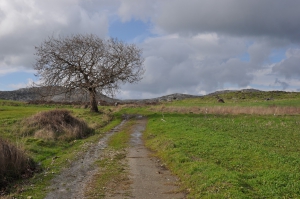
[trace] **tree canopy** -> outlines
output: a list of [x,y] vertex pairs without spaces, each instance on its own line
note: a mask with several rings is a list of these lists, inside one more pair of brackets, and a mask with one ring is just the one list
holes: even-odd
[[140,81],[144,72],[142,55],[142,50],[134,44],[128,44],[116,39],[110,39],[104,40],[94,35],[79,35],[57,38],[50,37],[39,46],[35,47],[37,58],[34,67],[40,80],[39,86],[43,86],[53,89],[63,87],[65,92],[71,92],[75,90],[81,90],[89,93],[91,107],[91,111],[98,112],[96,97],[96,93],[101,93],[112,94],[119,89],[120,83],[132,83]]

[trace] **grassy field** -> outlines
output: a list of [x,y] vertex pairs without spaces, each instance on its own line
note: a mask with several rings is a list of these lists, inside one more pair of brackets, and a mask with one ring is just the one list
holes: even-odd
[[157,151],[157,155],[163,159],[174,173],[179,176],[183,183],[183,188],[190,192],[190,198],[297,198],[300,194],[300,176],[299,172],[300,168],[300,116],[263,116],[243,115],[239,116],[225,115],[201,115],[191,114],[187,115],[177,114],[164,114],[164,121],[161,120],[161,115],[149,115],[149,122],[145,137],[147,141],[147,146]]
[[[33,198],[43,198],[43,192],[49,181],[62,167],[68,164],[68,160],[74,158],[77,152],[82,150],[86,143],[95,141],[106,131],[120,122],[122,114],[145,114],[148,118],[148,123],[144,138],[147,146],[156,152],[156,155],[162,159],[170,170],[181,179],[181,189],[188,193],[188,198],[298,198],[300,194],[300,99],[299,93],[270,92],[248,93],[237,92],[218,95],[225,100],[224,104],[218,102],[214,96],[170,102],[154,106],[133,106],[125,105],[117,108],[112,107],[100,108],[106,113],[102,115],[91,113],[87,110],[68,106],[60,107],[45,105],[27,105],[22,103],[6,101],[0,101],[0,136],[10,140],[24,148],[33,159],[41,164],[43,172],[37,174],[24,185],[19,184],[13,188],[13,196],[20,198],[27,196],[33,196]],[[72,111],[75,116],[85,120],[96,131],[90,137],[74,142],[62,141],[58,142],[41,140],[31,137],[22,137],[18,132],[21,120],[38,112],[55,109],[56,108],[65,108]],[[119,157],[118,150],[122,150],[127,144],[123,141],[128,139],[128,134],[123,132],[113,137],[110,143],[115,158],[110,158],[113,162],[99,162],[99,166],[110,168],[106,176],[121,176],[118,163],[123,157]],[[110,179],[98,179],[102,184]],[[109,123],[112,114],[116,115],[114,120]],[[55,165],[51,164],[52,160],[56,155]],[[116,168],[116,173],[112,172]],[[95,193],[92,189],[90,193]]]

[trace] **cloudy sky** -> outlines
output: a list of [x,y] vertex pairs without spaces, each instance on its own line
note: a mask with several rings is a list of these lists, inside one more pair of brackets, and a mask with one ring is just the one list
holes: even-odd
[[124,85],[116,97],[123,99],[134,98],[150,98],[173,93],[183,93],[199,95],[209,93],[217,90],[251,88],[266,90],[300,91],[300,0],[148,0],[0,0],[0,91],[11,90],[25,87],[31,82],[37,80],[32,66],[35,61],[35,48],[49,36],[77,34],[95,34],[104,39],[111,37],[116,37],[128,43],[134,43],[143,49],[144,65],[146,70],[143,80],[137,84]]

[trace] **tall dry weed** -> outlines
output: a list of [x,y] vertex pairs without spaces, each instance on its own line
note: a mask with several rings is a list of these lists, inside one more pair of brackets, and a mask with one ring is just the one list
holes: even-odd
[[19,148],[7,141],[1,138],[0,139],[0,188],[6,186],[14,180],[19,178],[23,178],[30,177],[32,174],[35,168],[34,162],[25,154],[23,150]]
[[187,114],[185,113],[204,114],[229,114],[233,115],[244,114],[268,115],[296,115],[300,114],[300,108],[298,107],[279,107],[275,106],[269,107],[227,107],[220,106],[210,107],[177,107],[167,106],[169,107],[163,106],[158,106],[156,107],[152,107],[151,110],[159,112],[167,112],[182,113]]
[[66,110],[61,110],[57,109],[52,111],[41,112],[31,117],[26,119],[22,121],[23,126],[22,133],[25,135],[34,135],[34,137],[43,139],[62,140],[69,140],[81,138],[85,137],[92,131],[84,121],[74,117],[71,115],[70,111]]

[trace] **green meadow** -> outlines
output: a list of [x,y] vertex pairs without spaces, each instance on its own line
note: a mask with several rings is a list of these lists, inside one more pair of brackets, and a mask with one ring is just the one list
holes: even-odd
[[[156,156],[160,157],[171,172],[178,176],[181,182],[179,189],[187,193],[187,198],[300,198],[300,93],[270,92],[246,93],[239,92],[218,94],[226,103],[218,103],[215,96],[207,96],[199,98],[168,102],[157,105],[147,106],[134,106],[124,105],[117,107],[99,107],[105,114],[99,114],[91,113],[86,109],[75,108],[70,106],[61,107],[45,105],[28,105],[23,103],[8,101],[0,101],[0,136],[22,146],[25,150],[36,162],[40,162],[43,171],[49,167],[48,173],[42,172],[35,174],[33,178],[26,181],[33,186],[22,185],[26,189],[19,194],[17,188],[11,188],[11,195],[21,198],[30,195],[36,198],[42,198],[46,187],[55,173],[68,164],[65,160],[74,158],[86,142],[92,142],[100,138],[106,131],[119,123],[123,114],[142,114],[147,116],[148,122],[144,138],[147,147],[154,151]],[[47,141],[30,137],[22,137],[19,133],[21,120],[38,112],[57,108],[64,108],[72,111],[75,116],[85,120],[94,131],[89,137],[75,141]],[[121,135],[116,134],[110,142],[115,150],[122,150],[127,145],[121,140],[128,140],[128,135],[121,131]],[[59,156],[56,166],[51,165],[52,157]],[[99,163],[99,167],[103,166],[104,162]]]
[[163,159],[171,170],[182,179],[184,190],[188,190],[190,198],[295,198],[300,195],[300,120],[299,116],[264,116],[242,115],[237,116],[227,115],[201,115],[191,114],[187,115],[177,114],[164,114],[164,121],[161,120],[161,115],[156,114],[149,117],[149,122],[145,137],[147,141],[147,146],[157,151],[157,155]]

